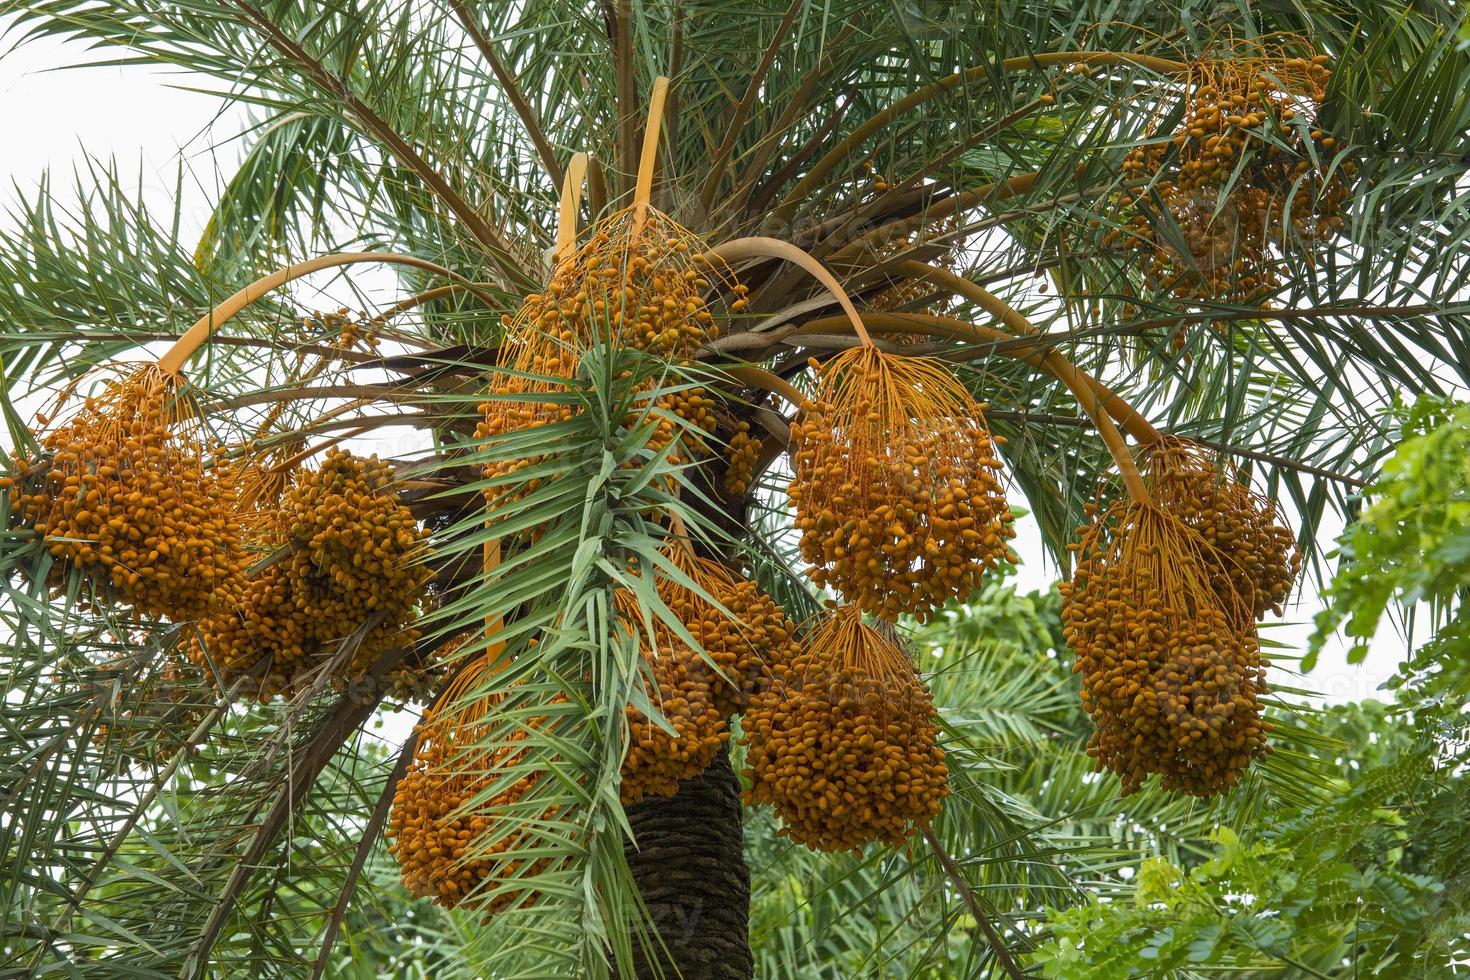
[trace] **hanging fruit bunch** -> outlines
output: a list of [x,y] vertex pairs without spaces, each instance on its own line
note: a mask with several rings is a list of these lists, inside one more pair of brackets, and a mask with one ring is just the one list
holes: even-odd
[[[528,297],[515,317],[504,316],[501,362],[511,370],[497,372],[489,387],[489,398],[478,407],[482,417],[475,436],[480,444],[513,433],[570,419],[576,408],[565,400],[568,389],[565,381],[574,375],[578,365],[577,324],[565,320],[576,291],[572,266],[560,266],[545,291]],[[486,501],[493,506],[502,499],[507,487],[518,484],[514,474],[539,462],[540,457],[530,456],[490,461],[484,467]],[[533,493],[540,481],[528,481],[520,492]]]
[[[388,649],[413,644],[420,632],[412,625],[421,609],[432,572],[422,563],[427,551],[425,532],[392,492],[392,469],[375,457],[365,459],[333,447],[318,467],[298,470],[261,536],[264,567],[246,580],[240,602],[205,617],[189,655],[223,682],[264,665],[259,694],[264,699],[311,684],[321,669],[331,670],[330,683],[337,689],[360,680]],[[387,683],[398,690],[419,695],[432,676],[429,667],[410,658]]]
[[681,536],[664,550],[672,565],[699,590],[670,576],[659,578],[658,595],[703,651],[706,658],[696,658],[695,673],[711,673],[713,696],[723,718],[743,711],[751,696],[768,684],[774,666],[789,662],[795,651],[795,628],[779,605],[754,583],[721,563],[698,556]]
[[1017,559],[1010,547],[1012,518],[998,476],[1001,465],[981,407],[939,361],[884,353],[866,342],[814,367],[817,373],[817,389],[790,430],[794,475],[789,488],[803,557],[812,567],[812,578],[864,611],[890,621],[905,613],[924,621],[945,601],[971,596],[987,571]]
[[1150,504],[1119,501],[1081,530],[1075,576],[1062,587],[1064,632],[1083,678],[1083,703],[1097,726],[1087,750],[1098,766],[1120,774],[1125,795],[1136,791],[1151,774],[1161,774],[1163,788],[1205,797],[1224,792],[1235,785],[1250,763],[1270,751],[1259,696],[1265,689],[1265,661],[1261,660],[1250,605],[1217,573],[1224,560],[1203,536],[1178,518]]
[[1301,555],[1292,532],[1282,522],[1275,502],[1255,492],[1232,472],[1224,471],[1205,447],[1185,439],[1166,437],[1147,447],[1144,472],[1157,505],[1200,534],[1209,547],[1205,554],[1217,558],[1209,573],[1216,593],[1226,602],[1232,594],[1245,600],[1257,619],[1271,611],[1280,616],[1301,569]]
[[[575,413],[566,382],[575,375],[583,352],[598,342],[644,351],[672,362],[687,362],[703,343],[719,334],[705,297],[722,274],[704,255],[701,240],[655,208],[647,208],[640,222],[637,208],[627,208],[595,224],[586,243],[560,260],[546,289],[529,297],[515,317],[506,317],[501,371],[492,382],[476,434],[480,442],[571,418]],[[667,418],[659,420],[649,450],[657,452],[684,433],[687,450],[676,462],[703,448],[702,435],[715,431],[714,401],[703,387],[690,387],[659,397],[657,408],[687,421],[691,430]],[[485,466],[487,500],[493,505],[501,497],[501,488],[516,482],[512,474],[541,462],[538,456],[493,461]],[[735,297],[730,308],[743,308],[744,287],[725,278],[723,285]],[[538,484],[534,479],[517,488],[521,493],[533,491]]]
[[[649,203],[669,81],[661,76],[653,85],[632,205],[595,222],[584,244],[577,246],[576,221],[588,157],[575,153],[568,167],[562,189],[552,278],[546,290],[529,298],[514,318],[506,318],[501,371],[492,383],[476,434],[482,444],[495,437],[572,417],[574,405],[556,402],[555,394],[567,392],[565,381],[575,375],[582,353],[595,344],[642,351],[672,363],[687,363],[704,343],[719,335],[707,298],[719,284],[731,297],[730,312],[745,309],[747,290],[707,253],[703,240]],[[677,463],[704,449],[703,436],[713,433],[713,402],[702,388],[661,397],[655,406],[690,423],[692,431],[668,419],[660,419],[648,447],[657,453],[681,438],[687,451],[670,454]],[[537,456],[491,461],[485,467],[487,501],[493,508],[514,473],[541,462]],[[531,492],[539,482],[531,479],[518,492]]]
[[1278,251],[1305,250],[1339,232],[1354,166],[1349,160],[1334,168],[1336,142],[1315,125],[1330,73],[1327,56],[1293,57],[1277,47],[1243,51],[1195,65],[1186,84],[1185,120],[1168,141],[1151,141],[1130,151],[1123,163],[1123,176],[1130,181],[1147,181],[1146,186],[1120,192],[1113,201],[1122,216],[1103,242],[1137,252],[1147,260],[1142,275],[1186,301],[1257,303],[1280,287]]
[[[698,645],[697,651],[663,623],[654,621],[651,640],[644,638],[642,655],[649,698],[675,731],[671,734],[630,705],[627,710],[630,744],[622,769],[622,797],[626,804],[650,795],[667,796],[676,792],[680,781],[703,773],[730,736],[728,718],[745,708],[753,694],[767,686],[774,670],[792,658],[795,646],[794,628],[778,605],[754,584],[717,562],[696,555],[683,537],[674,538],[663,552],[682,579],[661,573],[656,586],[658,596]],[[619,592],[618,601],[626,623],[638,630],[638,605],[630,592]]]
[[527,840],[523,828],[528,806],[535,817],[555,816],[535,804],[535,790],[542,770],[524,744],[528,734],[547,724],[547,715],[529,716],[498,741],[495,732],[505,730],[504,720],[494,726],[487,720],[492,713],[524,710],[504,696],[468,697],[486,674],[494,669],[488,653],[461,670],[416,728],[412,763],[396,786],[386,832],[406,889],[415,897],[430,897],[440,906],[478,911],[486,918],[535,900],[537,894],[516,886],[517,879],[544,872],[549,861],[519,855]]
[[882,632],[864,623],[855,605],[833,609],[808,636],[791,664],[776,664],[770,685],[752,697],[743,720],[748,805],[770,803],[781,821],[781,834],[821,851],[859,850],[873,840],[897,847],[934,818],[949,792],[944,752],[939,747],[931,696],[902,650]]
[[[80,399],[80,406],[59,423],[41,431],[38,457],[18,449],[13,456],[15,477],[7,478],[12,521],[37,531],[58,563],[51,573],[51,585],[61,587],[72,568],[83,573],[96,597],[132,607],[142,617],[189,621],[231,596],[242,569],[232,485],[207,462],[201,428],[183,381],[149,364],[108,380],[100,393]],[[74,397],[63,396],[59,411]]]
[[[652,637],[641,638],[641,665],[643,689],[671,732],[630,704],[625,708],[630,742],[622,765],[621,798],[625,806],[648,796],[671,796],[677,792],[679,782],[703,773],[730,737],[729,726],[716,701],[717,678],[710,670],[698,669],[699,655],[664,625],[654,625]],[[626,624],[638,623],[640,615],[636,600],[626,593],[619,593],[619,608]]]
[[[572,325],[574,338],[585,346],[600,336],[610,336],[623,346],[648,352],[669,361],[691,357],[703,343],[718,337],[718,329],[704,296],[712,285],[712,271],[702,239],[657,209],[648,206],[641,221],[636,206],[622,210],[595,224],[572,264],[578,289],[563,321]],[[732,292],[743,298],[744,288],[732,283]],[[735,309],[743,309],[743,299],[734,300]]]
[[[717,693],[725,683],[680,636],[661,622],[643,623],[637,599],[625,589],[617,594],[617,604],[626,627],[640,638],[642,682],[648,698],[672,732],[630,704],[625,708],[629,742],[621,771],[621,798],[626,805],[648,796],[670,796],[677,792],[679,782],[703,773],[730,737],[726,711],[722,712]],[[718,588],[718,572],[695,560],[687,547],[674,543],[668,550],[669,557],[702,589]],[[679,613],[689,614],[695,600],[691,589],[665,577],[657,586],[661,599],[687,627],[693,625]]]

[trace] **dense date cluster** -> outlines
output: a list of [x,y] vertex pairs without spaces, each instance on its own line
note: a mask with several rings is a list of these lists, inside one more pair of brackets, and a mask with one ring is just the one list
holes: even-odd
[[[254,671],[262,699],[314,682],[318,670],[327,668],[335,687],[361,680],[388,649],[412,644],[419,634],[413,625],[433,573],[421,562],[426,552],[425,533],[392,491],[391,467],[378,460],[331,448],[318,468],[299,469],[261,536],[266,566],[245,581],[239,603],[204,616],[189,652],[192,658],[223,682]],[[387,682],[404,692],[419,694],[422,686],[412,678],[397,676]],[[403,669],[418,675],[426,669],[410,657]]]
[[[491,382],[487,399],[479,405],[481,417],[475,434],[481,445],[525,430],[570,419],[575,413],[575,406],[556,399],[567,392],[566,380],[574,376],[578,363],[573,332],[558,323],[560,314],[550,287],[546,293],[529,295],[514,321],[506,316],[503,348],[508,354],[513,372],[497,372]],[[521,454],[500,454],[483,465],[487,504],[508,503],[508,496],[533,492],[540,483],[538,479],[518,480],[515,474],[542,461],[540,456]]]
[[1083,703],[1097,726],[1087,750],[1098,765],[1120,774],[1125,795],[1138,789],[1151,774],[1161,774],[1163,788],[1205,797],[1233,788],[1252,761],[1270,751],[1259,696],[1265,689],[1265,669],[1248,606],[1232,594],[1222,598],[1210,580],[1210,563],[1217,560],[1199,533],[1165,512],[1148,505],[1120,501],[1082,530],[1073,580],[1063,585],[1065,638],[1077,655],[1075,668],[1083,678]]
[[708,659],[698,658],[695,671],[715,674],[711,684],[717,709],[726,718],[743,710],[752,696],[767,685],[774,667],[790,662],[796,650],[795,628],[779,605],[761,590],[754,581],[740,576],[716,562],[690,555],[687,548],[676,549],[685,555],[678,563],[720,607],[715,605],[691,589],[665,579],[659,593],[677,619],[684,624]]
[[416,897],[429,897],[446,908],[465,907],[488,917],[535,900],[535,893],[517,886],[517,880],[544,871],[549,860],[520,854],[529,841],[517,825],[528,806],[535,810],[534,790],[541,776],[524,747],[527,732],[545,723],[545,717],[531,717],[504,735],[494,734],[486,718],[505,707],[505,698],[487,697],[460,700],[489,670],[489,657],[481,657],[459,673],[436,707],[430,709],[414,732],[416,743],[411,764],[397,785],[386,831],[406,889]]
[[905,613],[923,620],[947,600],[966,598],[977,589],[985,573],[1016,558],[1010,547],[1012,517],[998,476],[1001,465],[981,408],[943,367],[926,359],[902,357],[865,346],[847,351],[818,367],[818,388],[791,429],[794,475],[789,487],[803,558],[812,566],[811,577],[866,612],[890,621]]
[[[648,796],[670,796],[677,792],[679,781],[699,775],[707,768],[731,736],[728,725],[715,696],[719,678],[700,663],[698,655],[669,630],[656,625],[651,643],[645,637],[641,651],[644,682],[650,701],[673,731],[668,731],[630,704],[625,708],[630,742],[621,768],[621,800],[627,805]],[[624,617],[632,622],[638,614],[630,603]]]
[[126,604],[147,618],[191,619],[230,597],[243,572],[232,482],[210,466],[201,447],[183,433],[195,429],[182,383],[149,366],[109,382],[102,392],[82,400],[81,408],[41,435],[39,457],[18,449],[13,456],[15,476],[7,479],[12,519],[39,532],[56,562],[51,584],[60,586],[70,568],[80,570],[105,601]]
[[[492,382],[477,431],[480,441],[571,418],[576,406],[556,401],[577,371],[582,352],[598,341],[610,341],[626,348],[642,350],[673,362],[686,361],[708,340],[718,336],[718,328],[705,296],[718,278],[735,298],[729,305],[732,311],[744,308],[746,288],[710,265],[698,238],[655,209],[648,209],[646,223],[637,227],[631,208],[599,222],[576,253],[559,263],[544,291],[528,296],[516,316],[504,318],[503,369]],[[714,401],[704,389],[696,387],[664,395],[656,406],[690,422],[693,430],[686,432],[672,420],[661,420],[649,446],[656,452],[681,435],[690,448],[676,462],[704,449],[703,435],[715,432]],[[485,467],[487,500],[493,504],[512,489],[519,494],[532,491],[539,481],[518,482],[513,474],[541,462],[540,457],[525,455],[491,461]]]
[[863,623],[855,606],[832,612],[809,636],[792,663],[775,665],[770,685],[753,695],[743,720],[748,805],[771,804],[780,819],[783,836],[822,851],[858,850],[873,840],[897,847],[937,814],[950,790],[943,750],[938,746],[932,699],[903,652],[881,632]]
[[[788,662],[793,654],[795,630],[778,605],[751,583],[715,562],[698,557],[680,540],[665,550],[672,562],[700,591],[670,577],[660,577],[657,587],[660,598],[699,646],[696,651],[662,623],[654,624],[652,642],[644,636],[642,654],[649,697],[675,731],[672,735],[630,705],[626,710],[630,742],[622,773],[623,802],[676,793],[679,782],[703,772],[730,737],[729,717],[746,706],[752,694],[763,687],[775,666]],[[638,621],[636,602],[628,592],[618,595],[625,620],[632,625]]]
[[1230,472],[1223,471],[1202,445],[1170,436],[1150,447],[1143,469],[1156,504],[1201,534],[1215,560],[1209,572],[1216,592],[1229,602],[1232,593],[1248,603],[1257,619],[1272,611],[1280,615],[1301,570],[1301,555],[1292,532],[1282,522],[1275,502],[1257,493]]
[[1130,151],[1123,163],[1124,178],[1147,181],[1147,186],[1120,192],[1115,200],[1119,225],[1106,233],[1103,240],[1137,252],[1145,258],[1144,276],[1151,282],[1185,300],[1258,303],[1281,284],[1276,252],[1305,249],[1336,234],[1343,226],[1342,212],[1355,168],[1350,160],[1333,168],[1335,141],[1312,124],[1330,74],[1325,56],[1304,58],[1277,55],[1243,56],[1200,64],[1189,83],[1184,122],[1169,140],[1146,143]]

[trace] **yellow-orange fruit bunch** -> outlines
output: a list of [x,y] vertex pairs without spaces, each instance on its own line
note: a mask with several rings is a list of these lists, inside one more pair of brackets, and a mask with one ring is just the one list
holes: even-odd
[[[1300,113],[1317,111],[1330,74],[1326,56],[1301,58],[1275,51],[1246,53],[1198,64],[1187,81],[1188,97],[1184,121],[1168,144],[1152,143],[1132,149],[1122,164],[1125,178],[1149,180],[1147,189],[1121,192],[1114,201],[1122,211],[1121,226],[1106,233],[1105,242],[1136,250],[1148,259],[1144,275],[1185,300],[1252,302],[1281,284],[1274,249],[1301,249],[1336,234],[1343,226],[1341,214],[1355,167],[1349,160],[1336,170],[1319,170],[1334,156],[1335,141],[1317,129],[1297,124]],[[1169,221],[1178,226],[1179,234],[1160,229],[1159,201]]]
[[1219,596],[1211,580],[1210,566],[1218,560],[1200,534],[1165,512],[1147,505],[1120,501],[1081,531],[1075,574],[1062,588],[1064,634],[1078,658],[1074,669],[1083,676],[1083,703],[1097,726],[1087,750],[1098,766],[1119,773],[1125,795],[1138,789],[1151,774],[1161,774],[1163,788],[1206,798],[1233,788],[1252,760],[1270,751],[1259,696],[1265,689],[1265,670],[1248,607],[1235,595]]
[[[680,781],[702,774],[730,737],[728,717],[744,708],[752,695],[767,685],[775,667],[789,662],[795,651],[794,628],[780,608],[753,583],[716,562],[697,556],[682,539],[675,539],[663,552],[688,582],[661,574],[656,587],[660,599],[698,645],[698,652],[654,617],[651,642],[643,636],[642,653],[649,698],[675,730],[672,735],[631,705],[626,709],[630,743],[622,769],[622,799],[629,804],[647,796],[668,796],[676,792]],[[624,622],[647,633],[632,593],[623,591],[616,597]]]
[[1012,519],[998,476],[1001,465],[982,410],[944,366],[935,360],[887,354],[867,345],[847,350],[817,367],[819,386],[791,429],[794,475],[789,487],[803,558],[812,566],[811,577],[863,610],[891,622],[906,613],[925,621],[946,600],[966,598],[978,588],[984,573],[1016,558],[1009,545]]
[[[704,595],[670,577],[659,580],[658,594],[678,620],[685,626],[708,660],[694,655],[693,672],[712,675],[709,686],[717,709],[724,719],[743,710],[753,694],[767,686],[775,665],[789,663],[796,652],[795,628],[779,605],[750,580],[715,561],[699,557],[680,541],[667,550],[675,566],[702,590]],[[720,605],[712,604],[706,595]]]
[[541,773],[524,745],[527,733],[547,723],[544,716],[533,716],[511,728],[504,720],[494,725],[486,720],[494,712],[506,710],[505,698],[488,696],[466,701],[465,697],[490,668],[488,654],[461,671],[415,730],[416,746],[410,767],[396,786],[386,834],[400,867],[403,884],[414,897],[429,897],[445,908],[463,907],[487,917],[534,900],[536,894],[516,885],[519,878],[542,872],[549,861],[519,854],[529,843],[522,827],[528,806],[537,818],[534,791]]
[[1255,492],[1232,472],[1222,471],[1205,447],[1183,439],[1168,437],[1150,447],[1143,470],[1156,504],[1201,534],[1217,561],[1210,573],[1217,593],[1228,598],[1232,593],[1246,602],[1258,619],[1270,610],[1280,615],[1301,570],[1302,558],[1293,533],[1282,523],[1275,501]]
[[388,646],[412,642],[420,634],[407,626],[415,619],[433,573],[422,562],[427,555],[426,535],[409,509],[399,502],[393,490],[392,467],[374,457],[364,458],[343,450],[329,449],[318,469],[303,471],[281,502],[281,539],[293,551],[287,563],[296,593],[306,596],[320,618],[332,621],[332,627],[317,631],[324,641],[349,635],[367,618],[380,619],[349,660],[348,675],[364,672]]
[[938,813],[949,791],[944,753],[938,745],[932,698],[901,649],[881,632],[863,623],[859,610],[850,606],[833,611],[807,638],[799,654],[790,665],[776,665],[770,686],[752,697],[743,719],[748,805],[770,803],[781,821],[781,834],[821,851],[859,850],[870,841],[899,846]]
[[[501,363],[511,370],[496,372],[489,389],[490,398],[478,406],[482,417],[476,429],[477,442],[483,443],[521,431],[570,419],[576,412],[575,405],[556,399],[569,391],[565,381],[575,374],[581,349],[577,333],[563,320],[559,294],[571,289],[571,267],[564,265],[543,293],[529,296],[515,318],[504,317]],[[528,455],[492,460],[484,465],[484,477],[492,483],[483,491],[488,503],[494,505],[508,493],[515,473],[539,463],[541,457]],[[523,492],[533,492],[540,481],[528,481]]]
[[[652,637],[641,636],[642,678],[648,698],[674,732],[670,732],[630,704],[625,709],[630,741],[621,769],[621,802],[629,805],[647,796],[670,796],[677,792],[679,781],[702,774],[730,737],[729,727],[716,696],[721,681],[680,638],[663,626],[655,623]],[[628,592],[620,592],[616,599],[626,625],[645,633],[635,599]]]
[[185,621],[202,615],[220,596],[227,599],[242,567],[232,485],[210,466],[197,439],[198,427],[180,382],[150,364],[108,384],[101,393],[84,399],[81,409],[40,436],[41,456],[35,459],[20,451],[14,455],[15,477],[6,479],[13,519],[42,535],[52,555],[60,560],[51,578],[54,586],[64,582],[67,568],[80,569],[107,601],[128,604],[145,617]]
[[[190,656],[226,679],[266,664],[259,681],[262,698],[312,682],[315,669],[330,667],[335,688],[359,680],[389,648],[412,644],[420,635],[413,625],[433,573],[421,562],[426,554],[425,533],[392,491],[392,468],[378,460],[331,448],[318,468],[298,470],[261,540],[271,563],[246,581],[239,605],[204,618]],[[405,669],[424,670],[410,659]],[[400,677],[395,686],[413,688]]]
[[[483,417],[476,434],[480,441],[567,419],[575,413],[575,405],[555,402],[577,370],[583,352],[600,340],[674,360],[685,360],[719,332],[705,297],[716,279],[723,279],[735,298],[729,308],[743,309],[745,288],[707,261],[700,238],[651,207],[640,226],[630,208],[604,219],[591,230],[588,241],[558,264],[545,290],[529,296],[516,316],[504,318],[503,369],[489,386],[492,397],[479,406]],[[713,403],[702,389],[691,389],[663,399],[663,406],[706,432],[713,432]],[[485,466],[487,500],[493,504],[503,496],[515,473],[541,461],[536,456],[493,461]],[[652,444],[656,451],[677,435],[675,423],[665,420]]]
[[749,422],[740,421],[729,442],[727,467],[723,482],[723,486],[726,492],[737,497],[745,494],[753,481],[763,444],[760,438],[751,434]]
[[[705,297],[714,273],[704,253],[704,241],[655,208],[647,209],[646,222],[639,227],[634,209],[628,208],[596,224],[572,264],[579,273],[578,289],[571,297],[571,313],[588,339],[608,333],[625,345],[671,359],[690,357],[701,345],[719,334]],[[746,288],[731,282],[733,312],[744,309]]]

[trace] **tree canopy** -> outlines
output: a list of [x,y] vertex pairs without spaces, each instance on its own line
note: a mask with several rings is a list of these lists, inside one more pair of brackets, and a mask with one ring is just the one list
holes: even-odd
[[[1441,974],[1464,961],[1463,764],[1466,412],[1453,401],[1470,379],[1464,175],[1470,152],[1470,59],[1456,2],[829,4],[532,0],[526,3],[3,0],[7,38],[80,40],[105,64],[162,66],[249,113],[239,140],[211,156],[223,170],[203,236],[149,208],[106,158],[77,170],[73,205],[52,177],[13,192],[0,232],[0,400],[11,442],[1,537],[0,970],[82,976],[314,975],[911,977]],[[1395,678],[1394,702],[1320,709],[1309,695],[1316,649],[1337,626],[1366,645],[1389,610],[1419,602],[1439,628]],[[1275,649],[1256,624],[1342,559],[1311,651]],[[802,729],[879,762],[813,771],[791,749]],[[1062,588],[1024,596],[1005,580],[1014,561],[1055,563]],[[293,289],[305,280],[343,297],[340,311],[305,309]],[[1015,516],[1035,522],[1043,553],[1014,554]],[[391,302],[359,290],[365,270],[397,276]],[[1339,554],[1318,541],[1327,514],[1350,521]],[[379,461],[350,450],[392,434],[406,447]]]

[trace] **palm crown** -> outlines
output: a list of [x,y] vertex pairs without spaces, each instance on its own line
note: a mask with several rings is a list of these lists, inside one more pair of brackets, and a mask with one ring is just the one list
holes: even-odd
[[[1036,909],[1064,903],[1127,848],[1097,853],[1095,814],[1128,814],[1128,835],[1188,847],[1211,816],[1321,784],[1288,715],[1268,724],[1256,619],[1284,603],[1327,507],[1347,508],[1384,444],[1380,411],[1396,389],[1440,390],[1466,378],[1460,199],[1470,98],[1453,5],[1310,4],[1195,19],[1170,5],[575,4],[10,3],[15,32],[69,35],[208,77],[257,114],[200,242],[187,244],[99,169],[78,214],[61,213],[47,192],[21,202],[1,255],[5,410],[17,451],[6,536],[5,868],[7,962],[39,970],[203,974],[217,961],[287,974],[400,952],[333,949],[375,922],[367,896],[396,896],[380,851],[386,830],[410,891],[465,913],[396,905],[394,928],[434,945],[485,919],[469,962],[487,975],[752,974],[732,714],[753,803],[771,803],[788,837],[849,856],[819,858],[778,850],[762,813],[749,832],[758,865],[838,877],[800,909],[832,903],[847,922],[898,930],[908,903],[930,909],[902,935],[929,950],[962,918],[980,938],[964,969],[1017,974]],[[1143,792],[1121,805],[1084,777],[1080,750],[1047,767],[1015,758],[1036,742],[1080,733],[1071,682],[1013,656],[935,657],[931,695],[891,625],[962,632],[952,611],[1014,561],[1007,489],[1072,578],[1056,631],[1077,653],[1094,759]],[[387,308],[299,317],[282,287],[311,274],[353,275],[381,263],[397,270],[405,299]],[[372,745],[371,721],[402,702],[428,703],[423,726],[392,757]],[[417,432],[417,452],[367,461],[335,444],[392,426]],[[809,766],[817,731],[884,777],[849,783]],[[66,394],[29,425],[15,402],[49,388]],[[175,342],[156,364],[117,366],[158,338]],[[916,972],[943,961],[895,954]]]

